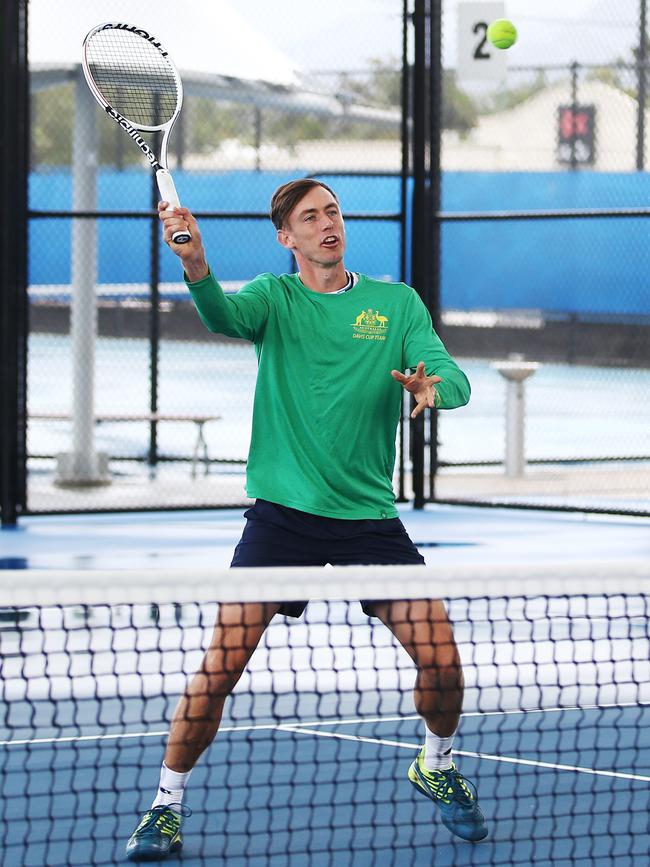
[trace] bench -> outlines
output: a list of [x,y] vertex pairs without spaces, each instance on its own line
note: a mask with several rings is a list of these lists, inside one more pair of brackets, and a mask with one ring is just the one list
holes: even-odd
[[[204,427],[208,422],[221,420],[221,416],[215,415],[181,414],[171,414],[159,413],[121,413],[99,414],[95,415],[94,420],[96,424],[124,422],[191,422],[195,424],[197,431],[191,462],[191,477],[196,478],[196,471],[200,451],[205,468],[206,476],[209,470],[209,457],[207,444],[204,434]],[[28,414],[29,421],[71,421],[73,417],[68,413],[51,412],[53,413],[37,412]]]

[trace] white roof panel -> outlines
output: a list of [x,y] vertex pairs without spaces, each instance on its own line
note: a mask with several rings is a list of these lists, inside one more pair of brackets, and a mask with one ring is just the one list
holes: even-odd
[[194,0],[190,3],[177,0],[130,0],[126,2],[114,0],[29,0],[29,63],[67,64],[80,62],[83,38],[94,25],[114,20],[136,25],[152,33],[161,41],[180,70],[211,73],[290,86],[299,84],[294,64],[262,34],[251,30],[250,25],[224,0]]

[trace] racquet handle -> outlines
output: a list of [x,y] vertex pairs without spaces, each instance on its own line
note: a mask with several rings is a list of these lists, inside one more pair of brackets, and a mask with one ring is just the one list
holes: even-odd
[[[167,169],[159,169],[156,173],[156,178],[159,190],[163,201],[167,201],[171,209],[175,207],[179,207],[180,203],[171,174]],[[184,231],[180,230],[173,233],[172,240],[174,243],[181,244],[188,243],[191,239],[191,234],[186,230]]]

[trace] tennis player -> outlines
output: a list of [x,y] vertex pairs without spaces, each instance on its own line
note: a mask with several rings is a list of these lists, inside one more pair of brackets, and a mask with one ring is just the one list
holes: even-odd
[[[320,180],[302,179],[283,184],[272,197],[271,216],[279,243],[296,258],[298,274],[261,274],[234,295],[225,295],[208,265],[197,222],[186,207],[167,213],[164,201],[159,206],[165,240],[182,261],[189,290],[202,320],[209,330],[254,342],[259,361],[246,489],[255,504],[244,513],[247,521],[231,565],[242,567],[425,563],[397,515],[392,484],[396,433],[404,388],[415,396],[414,417],[433,406],[445,411],[468,403],[470,384],[435,333],[428,311],[415,290],[406,285],[385,282],[345,269],[345,227],[337,195]],[[464,779],[452,760],[452,745],[462,708],[463,680],[459,656],[444,605],[439,599],[414,601],[363,601],[364,612],[384,622],[416,664],[415,707],[424,720],[424,746],[408,770],[409,781],[439,807],[442,821],[454,835],[476,842],[488,833],[473,784]],[[306,602],[286,604],[223,604],[202,664],[175,710],[156,797],[126,845],[130,860],[157,859],[180,849],[184,791],[194,765],[217,733],[225,700],[236,684],[273,615],[301,616]],[[192,241],[182,246],[171,242],[173,232],[190,229]]]

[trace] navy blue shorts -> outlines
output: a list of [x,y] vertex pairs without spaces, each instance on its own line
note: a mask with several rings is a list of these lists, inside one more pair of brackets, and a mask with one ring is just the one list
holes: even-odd
[[[340,565],[423,565],[424,559],[408,535],[404,526],[399,518],[359,520],[337,519],[310,514],[258,498],[255,504],[244,513],[247,520],[241,539],[235,549],[231,567],[311,566]],[[307,601],[283,603],[279,613],[300,618],[306,606]]]

